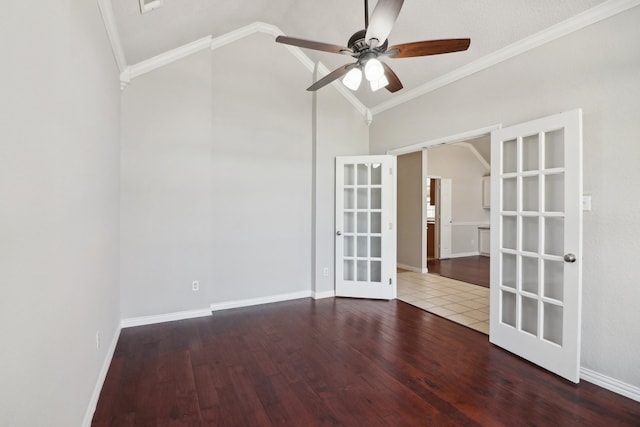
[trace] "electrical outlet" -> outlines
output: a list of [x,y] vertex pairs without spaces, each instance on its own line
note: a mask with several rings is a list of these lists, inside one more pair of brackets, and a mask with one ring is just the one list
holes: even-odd
[[96,349],[99,350],[100,348],[100,333],[98,330],[96,333]]
[[193,281],[192,284],[192,291],[199,291],[199,281]]
[[327,277],[329,275],[329,271],[328,267],[324,267],[323,270],[323,276]]

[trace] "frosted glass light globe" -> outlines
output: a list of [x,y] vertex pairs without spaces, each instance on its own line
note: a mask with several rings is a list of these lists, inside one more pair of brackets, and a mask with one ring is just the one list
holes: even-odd
[[364,71],[367,80],[371,82],[372,81],[376,81],[380,79],[384,74],[384,69],[381,62],[374,57],[366,62]]

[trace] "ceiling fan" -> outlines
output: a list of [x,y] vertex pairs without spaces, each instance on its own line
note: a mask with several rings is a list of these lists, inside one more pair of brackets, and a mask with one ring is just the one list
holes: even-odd
[[363,72],[373,91],[386,87],[389,92],[396,92],[403,87],[398,77],[387,64],[378,60],[379,57],[402,58],[434,55],[467,50],[470,44],[470,38],[421,41],[396,45],[389,47],[387,38],[400,12],[404,0],[379,0],[374,9],[370,20],[368,14],[368,0],[364,0],[365,28],[353,34],[347,43],[347,47],[285,36],[278,36],[275,42],[311,49],[328,52],[349,55],[356,59],[355,63],[345,65],[333,71],[314,83],[306,90],[314,92],[344,75],[343,83],[352,90],[357,90],[361,83]]

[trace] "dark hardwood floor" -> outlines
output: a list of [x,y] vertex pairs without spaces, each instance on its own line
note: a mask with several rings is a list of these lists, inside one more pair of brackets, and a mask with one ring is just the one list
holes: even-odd
[[472,256],[468,257],[454,258],[440,260],[436,259],[427,261],[427,266],[429,273],[439,274],[439,275],[461,281],[478,285],[485,287],[489,287],[490,283],[490,258],[483,256]]
[[331,298],[316,301],[307,299],[215,312],[209,317],[123,329],[93,419],[94,426],[413,426],[640,426],[640,404],[585,382],[576,386],[490,344],[484,335],[399,301],[379,301]]

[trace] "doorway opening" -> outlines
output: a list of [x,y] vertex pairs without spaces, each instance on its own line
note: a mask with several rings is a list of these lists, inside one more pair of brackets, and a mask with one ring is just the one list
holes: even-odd
[[[484,242],[490,228],[490,208],[487,204],[490,196],[482,190],[490,171],[490,130],[483,129],[475,134],[419,146],[412,151],[407,147],[404,153],[398,153],[398,292],[398,299],[487,334],[489,329],[489,271],[490,259],[488,255],[488,241]],[[407,179],[416,179],[421,187],[422,213],[419,222],[403,213],[405,201],[402,196]],[[409,265],[404,255],[407,251],[403,244],[410,244],[419,255],[423,265]],[[404,238],[409,234],[425,236],[420,247]],[[403,168],[411,168],[411,157],[414,164],[412,175]],[[417,159],[421,160],[420,168],[415,167]],[[412,197],[418,193],[413,190]]]

